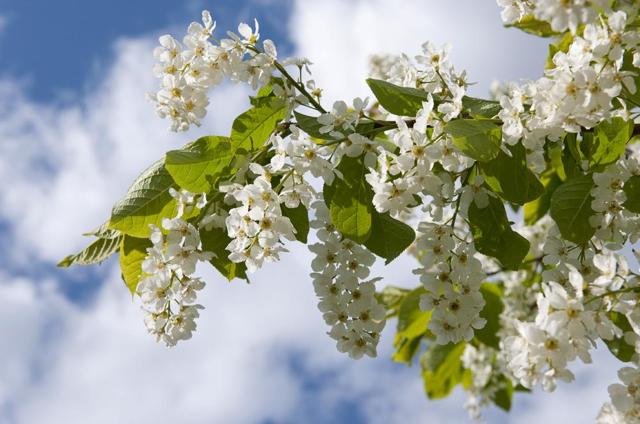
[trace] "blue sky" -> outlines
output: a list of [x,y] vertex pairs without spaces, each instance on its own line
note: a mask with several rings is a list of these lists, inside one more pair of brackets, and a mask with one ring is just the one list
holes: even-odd
[[285,26],[281,23],[287,20],[288,1],[271,2],[226,0],[222,1],[203,0],[181,1],[172,0],[132,1],[121,0],[107,1],[59,0],[2,0],[0,7],[8,28],[0,38],[0,53],[3,59],[0,71],[4,75],[26,80],[28,93],[31,98],[41,101],[68,99],[77,99],[78,93],[88,89],[101,77],[113,58],[113,43],[120,38],[135,37],[173,29],[181,29],[205,8],[213,10],[222,30],[234,29],[239,19],[247,21],[258,18],[267,34],[286,51],[290,46]]
[[[381,342],[380,359],[355,362],[338,353],[327,336],[307,274],[311,255],[295,245],[283,261],[256,274],[251,285],[225,283],[210,271],[201,271],[208,284],[201,302],[206,306],[194,339],[169,351],[146,335],[138,307],[123,288],[115,259],[95,268],[56,269],[55,262],[87,242],[81,235],[106,219],[110,207],[143,168],[167,151],[203,134],[226,134],[235,115],[247,108],[246,88],[226,85],[212,94],[212,104],[203,128],[179,135],[168,133],[143,96],[158,84],[151,75],[152,52],[157,36],[168,31],[180,38],[191,20],[199,20],[201,8],[209,8],[218,22],[218,31],[235,28],[240,20],[260,19],[263,38],[274,39],[281,55],[303,55],[312,59],[314,73],[328,100],[368,95],[365,83],[367,55],[379,52],[415,54],[423,41],[452,42],[458,67],[468,69],[477,95],[485,95],[492,78],[504,80],[537,77],[544,62],[547,43],[502,27],[494,0],[459,0],[457,8],[436,0],[364,0],[142,1],[0,0],[0,119],[0,177],[5,187],[0,193],[0,297],[0,330],[7,342],[0,344],[0,423],[96,423],[165,421],[267,423],[310,422],[431,422],[436,423],[465,422],[464,395],[457,390],[449,400],[428,402],[424,397],[417,367],[408,368],[390,362],[393,321]],[[562,387],[552,396],[541,393],[519,397],[510,416],[491,408],[488,422],[548,422],[579,423],[591,421],[606,394],[606,385],[615,379],[615,364],[599,353],[604,362],[596,368],[578,367],[578,383]],[[376,271],[392,284],[416,285],[412,261],[406,257]],[[594,406],[576,409],[577,404]]]

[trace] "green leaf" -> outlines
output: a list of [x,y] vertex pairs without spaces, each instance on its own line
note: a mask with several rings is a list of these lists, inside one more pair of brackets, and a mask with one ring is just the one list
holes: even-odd
[[500,200],[490,196],[488,206],[484,208],[478,208],[474,201],[469,208],[468,215],[476,249],[481,253],[497,258],[505,268],[512,269],[518,269],[529,251],[529,242],[519,234],[511,229],[503,204]]
[[463,376],[464,370],[462,365],[461,356],[464,351],[466,343],[462,342],[463,343],[440,345],[434,343],[430,344],[421,359],[422,373],[424,386],[427,396],[431,399],[439,399],[448,396],[456,385],[461,382]]
[[75,254],[67,256],[63,260],[59,262],[57,266],[65,268],[74,265],[85,265],[101,263],[113,254],[119,251],[123,236],[118,232],[114,231],[110,231],[111,237],[105,237],[94,240],[91,244],[81,251]]
[[374,79],[367,79],[367,83],[380,104],[386,110],[395,115],[415,117],[420,109],[422,109],[422,102],[428,100],[428,93],[425,91],[407,87],[398,86],[385,81]]
[[163,161],[159,160],[144,171],[132,184],[124,198],[114,205],[108,227],[129,235],[142,238],[148,237],[150,231],[149,224],[160,226],[163,218],[172,217],[177,213],[176,203],[169,193],[169,188],[176,186],[174,181],[163,165]]
[[560,51],[566,53],[569,49],[574,40],[574,35],[567,31],[558,43],[549,45],[547,60],[545,65],[545,69],[552,69],[556,67],[553,61],[554,56]]
[[467,96],[464,96],[462,100],[462,104],[465,111],[469,113],[471,116],[476,117],[493,118],[499,113],[502,108],[498,101],[481,99]]
[[606,165],[614,162],[618,160],[624,152],[627,144],[631,138],[634,130],[634,125],[633,121],[627,121],[619,117],[615,117],[608,121],[601,122],[594,130],[593,146],[587,157],[590,157],[590,162],[595,165]]
[[614,356],[623,362],[630,362],[635,353],[635,349],[634,346],[628,344],[625,340],[624,333],[633,332],[633,330],[626,316],[623,314],[613,311],[608,314],[612,322],[623,331],[623,336],[615,338],[611,340],[604,340],[605,343]]
[[559,33],[554,31],[551,26],[548,22],[539,20],[531,15],[527,15],[515,23],[504,26],[509,27],[514,27],[519,29],[527,33],[541,37],[549,37],[559,35]]
[[550,205],[551,197],[553,193],[562,183],[556,172],[550,169],[541,176],[541,182],[544,187],[544,192],[541,196],[534,200],[525,204],[524,207],[524,220],[527,225],[532,225],[544,216],[545,216],[549,209]]
[[147,248],[153,247],[151,241],[146,238],[139,238],[125,235],[120,248],[120,255],[119,260],[121,269],[122,277],[127,287],[132,294],[135,294],[136,289],[142,273],[141,265],[147,255]]
[[292,208],[282,207],[282,214],[290,219],[291,222],[296,231],[296,239],[301,242],[306,244],[309,230],[309,220],[307,208],[301,203],[297,208]]
[[330,187],[331,195],[325,197],[329,207],[332,221],[337,230],[345,236],[361,244],[367,241],[371,233],[374,210],[372,204],[373,192],[365,180],[366,167],[362,158],[351,158],[345,155],[337,168],[343,175],[342,179],[336,178]]
[[397,315],[400,307],[406,297],[410,292],[410,290],[398,287],[392,286],[386,286],[382,291],[376,292],[375,296],[378,302],[382,304],[388,312],[387,318]]
[[208,192],[215,188],[217,182],[221,176],[227,174],[236,152],[232,146],[230,137],[207,136],[190,143],[181,149],[167,152],[165,160],[165,167],[178,185],[182,188],[195,193]]
[[415,239],[415,231],[408,225],[391,217],[388,213],[381,214],[374,211],[372,217],[372,228],[371,235],[364,245],[371,251],[381,257],[386,259],[385,264],[389,264],[392,261],[407,249]]
[[427,328],[431,315],[431,311],[423,311],[419,309],[420,296],[426,292],[423,287],[418,287],[405,295],[398,309],[398,314],[397,331],[393,343],[395,351],[392,356],[392,360],[399,362],[410,364],[413,358],[419,349],[421,338],[428,332]]
[[483,283],[480,290],[485,302],[485,306],[479,315],[487,321],[483,329],[475,330],[475,337],[481,342],[488,346],[499,349],[499,338],[497,334],[501,327],[499,318],[504,308],[501,298],[503,293],[495,283]]
[[457,119],[449,122],[444,126],[444,131],[452,137],[454,145],[465,155],[479,161],[484,162],[488,161],[496,157],[500,151],[501,135],[501,128],[489,120],[465,119]]
[[285,102],[279,99],[273,99],[268,102],[261,102],[259,105],[248,110],[236,118],[233,122],[231,136],[233,148],[242,148],[253,151],[261,147],[269,138],[285,115]]
[[497,382],[497,384],[502,387],[496,391],[493,397],[493,400],[496,405],[505,411],[510,411],[512,403],[512,399],[514,391],[513,385],[511,381],[502,374]]
[[591,175],[584,175],[569,179],[557,188],[551,197],[550,210],[550,214],[558,226],[561,233],[564,238],[577,244],[582,244],[591,239],[595,232],[595,228],[591,226],[589,220],[594,213],[590,206],[593,199],[590,192],[594,184]]
[[296,121],[296,123],[299,128],[310,136],[316,138],[324,140],[335,140],[336,138],[327,133],[322,134],[319,130],[323,125],[318,122],[317,117],[308,116],[295,111],[294,110],[294,114]]
[[640,176],[634,175],[627,180],[624,184],[623,189],[625,193],[627,199],[623,206],[629,211],[635,213],[640,213]]
[[544,188],[542,184],[530,170],[527,165],[525,148],[520,144],[516,144],[515,146],[509,147],[513,157],[510,157],[501,150],[496,158],[480,165],[480,168],[485,181],[493,191],[509,202],[522,205],[538,198],[543,194]]
[[231,241],[227,234],[223,229],[217,228],[213,228],[210,230],[201,229],[200,232],[201,241],[203,250],[209,252],[213,252],[215,256],[209,262],[226,278],[231,281],[235,278],[239,278],[247,280],[246,267],[243,263],[236,263],[232,262],[228,259],[229,253],[225,248]]

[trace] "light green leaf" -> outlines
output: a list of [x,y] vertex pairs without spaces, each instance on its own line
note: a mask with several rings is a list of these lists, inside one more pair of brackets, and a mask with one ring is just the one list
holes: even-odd
[[395,115],[415,117],[420,109],[422,109],[422,102],[428,100],[428,93],[425,91],[407,87],[398,86],[385,81],[374,79],[367,79],[367,83],[380,104],[386,110]]
[[520,29],[525,32],[534,35],[541,37],[549,37],[559,35],[559,33],[554,31],[551,26],[548,22],[539,20],[531,15],[527,15],[515,23],[504,26],[509,27],[514,27]]
[[381,214],[374,211],[373,215],[371,235],[365,244],[370,251],[381,257],[386,259],[385,264],[389,264],[392,261],[407,249],[415,239],[415,231],[408,225],[391,217],[388,213]]
[[331,195],[325,197],[329,207],[332,221],[337,230],[345,236],[361,244],[367,241],[371,233],[373,209],[372,202],[373,194],[371,188],[364,179],[366,167],[362,158],[351,158],[344,155],[337,169],[343,174],[343,179],[336,178],[330,187]]
[[108,227],[120,231],[131,236],[143,238],[148,237],[150,231],[149,224],[160,226],[163,218],[172,217],[177,213],[176,203],[169,193],[169,188],[176,186],[174,181],[163,165],[163,161],[161,159],[145,170],[134,182],[123,199],[114,205]]
[[510,157],[501,150],[496,158],[480,165],[481,172],[487,185],[504,199],[510,202],[522,205],[536,199],[542,195],[544,191],[544,187],[534,174],[530,170],[527,165],[525,148],[520,144],[510,147],[512,157]]
[[388,312],[386,317],[389,318],[397,315],[400,307],[406,297],[410,292],[410,290],[398,287],[392,286],[386,286],[382,291],[376,292],[375,296],[378,302],[382,304]]
[[307,208],[301,203],[297,208],[292,208],[282,207],[282,214],[290,219],[291,222],[296,231],[296,239],[301,242],[306,244],[309,230],[309,220]]
[[567,53],[574,39],[573,34],[568,31],[563,36],[558,43],[549,45],[549,49],[547,60],[545,65],[545,69],[552,69],[556,67],[553,61],[554,56],[560,51]]
[[109,230],[110,237],[105,237],[96,239],[87,247],[78,253],[66,257],[58,263],[58,266],[66,268],[72,265],[88,265],[101,263],[113,254],[119,251],[123,237],[119,232],[115,231]]
[[209,262],[226,278],[231,281],[235,278],[239,278],[247,280],[246,267],[243,263],[237,263],[231,262],[228,258],[230,252],[226,250],[226,246],[232,241],[223,229],[217,228],[213,228],[210,230],[201,229],[200,234],[203,251],[209,252],[213,252],[215,256]]
[[463,377],[464,369],[462,365],[461,356],[464,351],[466,343],[462,342],[463,343],[440,345],[433,343],[428,346],[421,359],[422,373],[424,386],[427,396],[431,399],[439,399],[448,396],[456,385],[460,383]]
[[634,175],[627,180],[624,184],[623,190],[624,190],[627,199],[623,206],[629,211],[635,213],[640,213],[640,176]]
[[489,205],[484,208],[478,208],[474,201],[469,208],[468,215],[476,249],[481,253],[497,258],[505,268],[512,269],[518,269],[529,251],[529,243],[526,239],[516,232],[512,230],[509,222],[502,202],[494,197],[489,197]]
[[248,110],[236,118],[233,123],[231,135],[232,145],[235,149],[242,148],[253,151],[261,147],[269,138],[285,115],[285,102],[279,99],[273,99],[268,102],[260,102],[259,105]]
[[[215,188],[220,177],[229,173],[229,168],[236,154],[240,153],[235,150],[231,143],[231,139],[227,137],[213,136],[207,136],[190,143],[181,149],[167,152],[165,160],[165,167],[176,183],[182,188],[195,193],[208,192]],[[241,153],[247,153],[243,149]]]
[[500,151],[501,135],[501,127],[488,120],[466,119],[456,119],[447,123],[444,128],[445,132],[451,136],[453,140],[453,144],[465,155],[479,161],[484,162],[489,161],[497,156]]
[[428,332],[427,327],[431,317],[431,311],[422,311],[419,307],[420,296],[425,293],[424,287],[419,287],[406,294],[398,310],[398,314],[397,331],[393,343],[395,351],[392,356],[392,360],[399,362],[410,364],[413,358],[419,349],[422,337]]
[[135,294],[136,289],[141,277],[142,273],[141,265],[147,255],[147,248],[153,247],[151,241],[146,238],[139,238],[125,235],[120,248],[120,255],[119,259],[123,281],[131,293]]
[[481,287],[481,293],[485,301],[485,306],[479,315],[487,321],[483,329],[475,330],[475,337],[481,342],[488,346],[499,349],[499,338],[497,334],[500,329],[500,315],[504,308],[501,298],[503,293],[495,283],[483,283]]
[[587,155],[590,159],[590,163],[597,165],[606,165],[614,162],[618,160],[624,152],[627,144],[631,138],[634,130],[634,125],[633,121],[627,121],[619,117],[615,117],[610,120],[601,122],[594,130],[593,145]]
[[583,175],[569,179],[557,188],[551,197],[550,210],[550,214],[558,226],[561,233],[564,238],[577,244],[582,244],[590,240],[595,232],[595,228],[591,226],[589,220],[594,213],[591,207],[591,203],[593,199],[590,192],[594,184],[591,175]]

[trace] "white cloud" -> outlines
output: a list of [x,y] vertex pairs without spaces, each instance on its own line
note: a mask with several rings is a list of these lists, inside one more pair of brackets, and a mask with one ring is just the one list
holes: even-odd
[[[0,346],[0,421],[21,423],[206,422],[330,422],[346,407],[369,423],[465,422],[464,395],[458,390],[447,400],[429,403],[424,399],[418,367],[407,368],[389,363],[392,331],[385,332],[380,359],[355,362],[336,352],[320,316],[308,277],[309,253],[296,246],[283,261],[256,274],[253,284],[225,283],[209,271],[203,273],[208,283],[202,299],[205,306],[195,339],[169,350],[155,343],[144,331],[138,307],[131,303],[114,266],[105,282],[85,282],[101,286],[89,305],[76,305],[60,294],[62,282],[15,278],[0,274],[0,328],[5,340]],[[142,95],[156,87],[150,72],[152,43],[147,39],[123,40],[115,45],[115,60],[96,89],[75,106],[37,104],[24,97],[12,80],[0,84],[0,174],[4,188],[0,193],[0,216],[10,226],[15,238],[10,254],[14,262],[27,268],[32,258],[53,263],[83,243],[79,234],[106,219],[111,204],[121,195],[138,172],[169,149],[203,133],[226,133],[234,116],[246,106],[245,89],[227,86],[215,93],[206,127],[196,133],[174,135],[166,132],[166,123],[158,120]],[[514,31],[501,31],[493,2],[464,1],[455,9],[441,2],[327,1],[297,1],[290,26],[299,51],[313,59],[319,82],[328,89],[329,97],[341,98],[367,94],[363,82],[368,54],[381,51],[415,53],[425,39],[454,43],[454,59],[485,87],[492,76],[503,78],[534,77],[540,67],[544,53],[543,45]],[[603,354],[605,360],[580,372],[576,384],[562,385],[556,395],[519,396],[509,421],[530,423],[543,416],[551,422],[579,423],[592,421],[600,404],[606,397],[606,384],[614,380],[616,363]],[[407,285],[413,282],[410,259],[401,259],[382,272],[389,283]],[[506,420],[505,415],[492,410],[492,422]],[[526,50],[528,60],[512,60]],[[577,399],[587,399],[577,407]]]
[[312,68],[320,86],[324,88],[328,99],[369,95],[364,79],[367,73],[368,58],[371,54],[382,53],[396,54],[403,52],[411,56],[418,54],[422,43],[429,40],[437,44],[451,43],[453,47],[452,60],[458,70],[467,69],[470,81],[479,83],[472,89],[478,96],[486,96],[491,80],[519,80],[525,78],[536,78],[541,73],[547,54],[547,42],[514,29],[502,29],[498,6],[491,0],[458,0],[454,3],[434,0],[333,0],[315,1],[297,0],[295,4],[295,13],[290,22],[290,31],[300,53],[309,57],[314,64]]

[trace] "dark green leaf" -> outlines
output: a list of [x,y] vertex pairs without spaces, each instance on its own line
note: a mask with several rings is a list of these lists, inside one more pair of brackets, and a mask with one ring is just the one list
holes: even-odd
[[177,209],[176,203],[169,193],[170,188],[176,186],[174,181],[163,165],[164,161],[160,160],[144,171],[134,182],[123,199],[114,205],[109,223],[109,228],[121,231],[122,233],[141,238],[148,237],[150,231],[149,224],[160,226],[162,219],[175,216]]
[[112,237],[99,238],[95,240],[88,246],[78,253],[65,257],[62,261],[58,263],[58,267],[68,267],[72,265],[85,265],[101,263],[113,254],[119,251],[123,236],[119,232],[110,230]]
[[481,253],[497,258],[505,268],[512,269],[518,269],[529,251],[529,243],[526,239],[516,232],[512,230],[509,222],[502,202],[494,197],[489,197],[489,205],[484,208],[478,208],[474,202],[471,203],[468,213],[472,232],[476,249]]
[[447,123],[444,128],[445,132],[451,136],[453,140],[453,144],[465,155],[479,161],[484,162],[489,161],[497,156],[500,151],[501,137],[501,128],[489,120],[465,119],[456,119]]
[[551,198],[555,189],[560,186],[562,182],[555,171],[551,170],[544,173],[541,177],[541,182],[544,187],[544,193],[538,198],[524,205],[524,217],[526,225],[532,225],[544,216],[545,216],[549,209]]
[[502,293],[499,287],[493,283],[484,283],[481,287],[481,292],[486,304],[479,315],[487,321],[483,329],[475,330],[475,337],[481,342],[488,346],[499,349],[499,338],[497,334],[500,329],[500,315],[504,308],[503,303],[501,299]]
[[525,148],[520,144],[518,144],[509,148],[513,157],[510,157],[501,150],[496,158],[485,163],[481,164],[480,168],[485,181],[494,192],[498,194],[504,199],[510,202],[522,205],[536,199],[542,195],[544,191],[544,187],[534,174],[529,169],[527,165]]
[[514,387],[509,378],[507,378],[502,374],[497,383],[500,387],[494,395],[493,400],[496,405],[505,411],[510,411],[512,403],[512,399],[514,391]]
[[421,359],[422,373],[424,385],[427,396],[431,399],[437,399],[446,397],[458,383],[462,380],[464,369],[462,365],[461,356],[464,351],[466,343],[440,345],[433,343],[428,346]]
[[501,108],[499,101],[481,99],[467,96],[464,96],[462,100],[463,107],[466,112],[475,117],[493,118],[500,112]]
[[623,189],[625,193],[627,199],[624,204],[624,207],[629,211],[635,213],[640,213],[640,176],[634,175],[625,182]]
[[121,245],[119,261],[120,263],[122,278],[130,292],[134,295],[142,273],[141,265],[147,255],[147,248],[153,247],[151,241],[146,238],[139,238],[125,235]]
[[561,233],[564,238],[577,244],[582,244],[587,242],[592,237],[595,232],[595,228],[591,226],[589,220],[594,213],[591,207],[591,203],[593,199],[590,192],[594,184],[591,175],[583,175],[568,180],[556,189],[551,198],[550,209],[550,214],[558,226]]
[[307,208],[301,203],[297,208],[292,208],[282,207],[282,214],[290,219],[296,231],[296,239],[301,242],[306,244],[309,230],[309,220]]
[[411,227],[404,223],[393,218],[387,213],[381,214],[374,211],[372,217],[372,228],[371,235],[365,244],[370,251],[381,257],[386,259],[385,264],[388,264],[407,249],[415,239],[415,233]]
[[201,229],[200,234],[203,250],[209,252],[213,252],[215,256],[209,262],[226,278],[230,281],[236,278],[247,279],[246,272],[246,266],[242,263],[236,263],[232,262],[228,259],[229,253],[225,248],[231,241],[224,230],[219,228],[212,228],[211,230]]
[[386,110],[395,115],[415,117],[420,109],[422,109],[422,102],[428,100],[428,92],[413,88],[397,86],[385,81],[373,79],[367,79],[367,83],[380,104]]
[[635,353],[635,349],[634,346],[628,344],[625,340],[624,333],[633,332],[633,330],[626,316],[617,312],[613,311],[609,313],[609,317],[615,325],[623,331],[623,335],[621,337],[617,337],[611,340],[604,340],[605,343],[614,356],[623,362],[630,362]]

